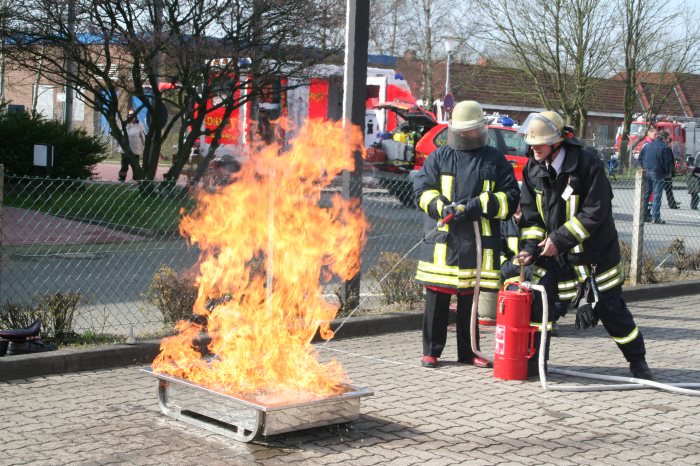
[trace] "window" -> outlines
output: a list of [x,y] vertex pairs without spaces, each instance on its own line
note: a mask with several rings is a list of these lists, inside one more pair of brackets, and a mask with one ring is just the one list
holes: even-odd
[[45,118],[50,119],[54,119],[54,90],[53,86],[47,85],[38,85],[37,90],[37,100],[36,109],[37,113],[41,114]]
[[528,156],[528,147],[523,137],[518,135],[517,131],[504,130],[500,130],[500,132],[503,137],[505,145],[505,153],[509,155]]
[[446,145],[447,143],[447,135],[448,131],[447,128],[445,128],[437,134],[434,139],[434,143],[436,147],[440,147]]

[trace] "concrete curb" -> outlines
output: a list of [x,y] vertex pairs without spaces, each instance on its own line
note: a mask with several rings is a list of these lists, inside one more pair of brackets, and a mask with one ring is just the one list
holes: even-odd
[[[0,358],[0,381],[28,378],[52,374],[58,374],[150,363],[159,352],[159,340],[140,342],[134,345],[118,344],[93,347],[63,349],[51,352],[4,357]],[[377,335],[387,333],[417,330],[421,328],[422,312],[406,312],[353,318],[345,322],[334,338],[339,339]],[[633,302],[679,296],[700,294],[700,281],[684,281],[669,283],[637,286],[622,289],[624,298],[627,302]],[[334,320],[331,324],[332,330],[337,330],[342,320]]]

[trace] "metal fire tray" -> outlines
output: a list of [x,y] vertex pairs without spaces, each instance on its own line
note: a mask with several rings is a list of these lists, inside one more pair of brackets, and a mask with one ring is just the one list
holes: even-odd
[[259,435],[265,436],[304,429],[348,422],[359,419],[360,397],[374,395],[371,390],[346,384],[342,385],[346,392],[340,394],[308,401],[267,405],[254,400],[221,393],[186,380],[155,372],[150,367],[141,370],[158,379],[158,396],[160,408],[165,415],[242,442],[250,442]]

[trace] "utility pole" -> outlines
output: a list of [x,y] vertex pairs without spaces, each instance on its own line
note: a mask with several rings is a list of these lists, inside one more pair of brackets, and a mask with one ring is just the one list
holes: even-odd
[[[347,0],[345,62],[344,83],[343,116],[344,125],[355,125],[364,129],[366,105],[366,86],[367,74],[369,18],[370,0]],[[354,151],[353,156],[355,163],[355,168],[353,172],[344,171],[342,177],[342,193],[344,198],[362,200],[362,156],[360,151]],[[354,309],[359,306],[360,290],[360,272],[355,276],[343,284],[342,297],[348,309]]]
[[76,7],[75,0],[68,0],[67,21],[68,42],[66,52],[66,76],[65,93],[64,112],[63,116],[65,129],[69,132],[72,130],[73,122],[74,85],[75,80],[74,71],[75,67],[73,57],[75,45],[75,35]]

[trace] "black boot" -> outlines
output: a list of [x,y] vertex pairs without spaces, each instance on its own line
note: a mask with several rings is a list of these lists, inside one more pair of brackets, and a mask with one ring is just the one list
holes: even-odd
[[652,372],[644,359],[639,360],[630,362],[630,370],[633,376],[640,379],[653,380]]

